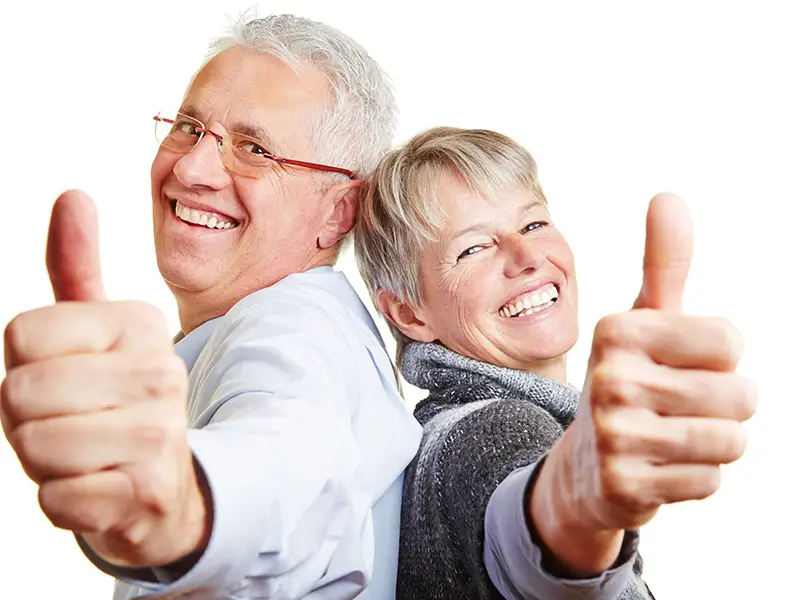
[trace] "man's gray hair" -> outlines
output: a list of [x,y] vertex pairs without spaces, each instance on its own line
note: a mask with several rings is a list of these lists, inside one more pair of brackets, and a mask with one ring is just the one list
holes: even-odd
[[249,19],[246,15],[234,23],[229,34],[212,41],[204,65],[220,53],[232,47],[240,46],[275,57],[295,68],[304,63],[313,65],[325,74],[330,81],[333,100],[330,106],[310,128],[311,144],[318,154],[314,160],[352,170],[360,178],[373,171],[381,157],[391,148],[395,132],[397,113],[395,98],[389,78],[360,44],[334,27],[302,17],[285,14]]

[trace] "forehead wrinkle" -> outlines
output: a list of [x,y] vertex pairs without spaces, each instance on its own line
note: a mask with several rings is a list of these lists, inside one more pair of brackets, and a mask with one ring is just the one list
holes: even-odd
[[[183,100],[197,108],[211,108],[226,104],[229,113],[221,123],[227,130],[262,141],[267,150],[276,154],[298,159],[315,160],[316,145],[313,133],[318,127],[308,121],[319,119],[320,107],[324,113],[332,99],[330,78],[327,73],[312,62],[301,61],[296,64],[289,64],[280,56],[256,52],[248,48],[236,47],[225,50],[213,58],[199,72]],[[304,114],[307,109],[313,114],[310,119]]]

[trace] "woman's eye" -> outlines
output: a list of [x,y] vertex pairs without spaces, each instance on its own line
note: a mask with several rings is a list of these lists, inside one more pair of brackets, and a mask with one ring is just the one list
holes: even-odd
[[458,260],[475,254],[483,250],[483,246],[477,246],[477,245],[466,249],[458,256]]
[[537,221],[528,224],[522,229],[521,233],[527,233],[538,229],[549,224],[545,221]]

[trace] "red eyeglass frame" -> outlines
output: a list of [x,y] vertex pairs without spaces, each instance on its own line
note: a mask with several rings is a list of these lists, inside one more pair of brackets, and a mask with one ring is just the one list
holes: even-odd
[[[265,157],[279,164],[291,165],[321,171],[335,173],[344,175],[351,179],[357,179],[355,173],[350,170],[338,167],[283,157],[274,154],[265,150]],[[179,113],[181,116],[185,116],[201,125],[199,133],[198,144],[203,135],[209,134],[216,139],[218,143],[222,143],[225,137],[216,133],[207,128],[200,120],[190,116]],[[236,136],[252,141],[260,146],[259,147],[264,148],[265,144],[261,140],[240,134]],[[158,122],[164,122],[170,124],[175,124],[175,120],[162,117],[160,113],[152,118]],[[196,147],[196,143],[192,148]]]

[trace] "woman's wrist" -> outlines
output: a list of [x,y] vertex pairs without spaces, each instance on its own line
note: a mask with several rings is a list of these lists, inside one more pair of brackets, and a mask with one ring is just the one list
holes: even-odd
[[542,551],[554,561],[565,575],[575,578],[592,578],[613,567],[619,555],[624,537],[624,531],[604,528],[594,516],[588,501],[574,484],[592,477],[591,473],[575,473],[575,469],[580,467],[580,461],[575,460],[578,449],[574,447],[569,429],[551,451],[544,463],[531,493],[528,508],[531,520],[543,546]]

